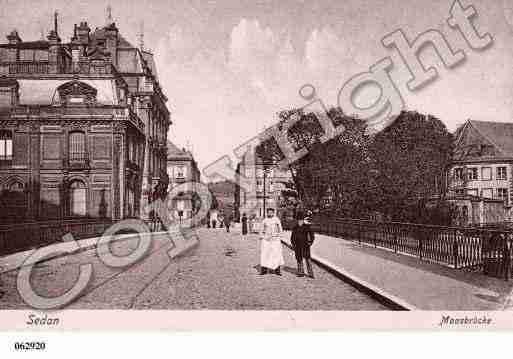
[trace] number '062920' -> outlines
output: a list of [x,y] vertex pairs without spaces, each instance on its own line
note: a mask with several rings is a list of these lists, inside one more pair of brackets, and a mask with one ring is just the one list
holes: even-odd
[[15,350],[45,350],[46,347],[45,342],[15,342],[14,347]]

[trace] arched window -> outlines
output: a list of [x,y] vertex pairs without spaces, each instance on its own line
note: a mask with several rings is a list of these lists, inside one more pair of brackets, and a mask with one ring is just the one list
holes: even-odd
[[2,220],[17,221],[23,220],[26,214],[27,199],[24,184],[20,181],[15,179],[4,186],[4,191],[0,191],[0,223]]
[[85,135],[83,132],[77,131],[75,132],[71,132],[69,136],[69,157],[70,161],[86,161]]
[[69,207],[71,216],[85,216],[87,211],[86,210],[86,189],[85,184],[81,181],[77,180],[70,183],[69,189],[69,199],[70,203]]
[[24,186],[23,183],[16,181],[13,182],[7,186],[7,189],[12,192],[21,192],[24,190]]
[[11,131],[3,130],[4,131],[0,131],[0,161],[12,161],[13,147],[12,137],[12,133]]

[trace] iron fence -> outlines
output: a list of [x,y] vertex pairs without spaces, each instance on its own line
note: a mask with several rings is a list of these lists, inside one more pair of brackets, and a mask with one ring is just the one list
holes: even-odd
[[494,230],[479,228],[448,227],[403,223],[387,222],[381,223],[365,220],[316,218],[313,227],[316,232],[355,241],[364,244],[387,249],[398,253],[410,255],[420,259],[441,264],[457,269],[469,269],[482,272],[487,275],[509,280],[511,276],[513,249],[513,230]]
[[112,222],[107,220],[69,220],[41,222],[21,223],[9,225],[0,225],[0,255],[4,255],[20,251],[39,247],[62,241],[65,234],[71,233],[74,239],[80,239],[89,238],[102,235],[108,229]]

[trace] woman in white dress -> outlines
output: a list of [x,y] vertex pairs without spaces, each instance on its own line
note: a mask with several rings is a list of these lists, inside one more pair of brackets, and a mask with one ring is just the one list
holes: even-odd
[[277,216],[276,218],[274,209],[270,208],[266,211],[267,217],[262,221],[260,231],[261,244],[260,261],[260,274],[275,273],[273,274],[281,275],[280,266],[284,265],[284,260],[282,250],[281,236],[283,231],[281,222]]

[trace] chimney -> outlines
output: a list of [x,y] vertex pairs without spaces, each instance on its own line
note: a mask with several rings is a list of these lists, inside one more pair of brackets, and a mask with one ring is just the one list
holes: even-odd
[[87,44],[89,41],[89,35],[91,30],[88,25],[87,22],[80,22],[80,24],[76,29],[76,38],[77,36],[79,42],[83,44]]
[[72,35],[71,41],[74,42],[78,40],[77,33],[77,24],[74,24],[73,37]]
[[57,35],[58,33],[58,13],[56,10],[54,13],[54,30]]
[[111,57],[111,62],[115,67],[117,64],[117,52],[118,34],[118,30],[115,23],[113,22],[112,15],[112,10],[109,4],[107,8],[107,18],[106,25],[104,29],[105,30],[106,46],[106,50],[110,53]]
[[58,19],[57,21],[58,16],[58,12],[56,11],[55,10],[54,17],[54,29],[50,31],[48,36],[47,37],[47,38],[51,44],[56,44],[60,43],[61,40],[58,35]]
[[139,49],[142,51],[144,51],[144,23],[145,22],[141,21],[140,26],[140,32],[138,38],[139,36]]

